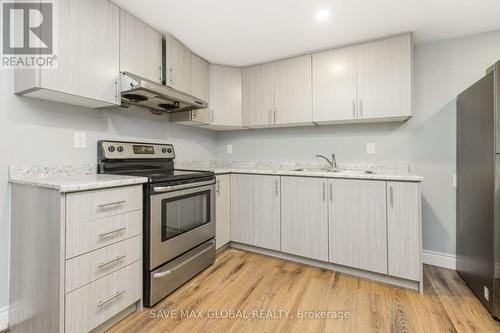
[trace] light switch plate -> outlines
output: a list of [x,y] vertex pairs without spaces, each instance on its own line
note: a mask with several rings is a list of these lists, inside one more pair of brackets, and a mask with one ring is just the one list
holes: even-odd
[[233,150],[233,148],[231,144],[229,144],[228,143],[227,148],[226,150],[228,154],[232,154]]
[[75,132],[74,135],[74,147],[77,148],[86,148],[87,146],[87,133],[83,132]]
[[371,142],[367,142],[366,145],[366,153],[369,154],[375,154],[376,150],[376,147],[375,143]]

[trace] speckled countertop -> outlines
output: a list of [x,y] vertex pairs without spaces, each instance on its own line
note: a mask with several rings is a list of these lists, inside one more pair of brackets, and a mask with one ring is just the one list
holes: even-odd
[[[408,164],[403,162],[346,162],[338,163],[338,167],[341,172],[321,171],[325,166],[325,162],[307,161],[298,161],[293,162],[283,161],[266,161],[262,162],[246,161],[182,161],[175,163],[175,167],[179,169],[188,169],[214,171],[216,174],[239,173],[299,176],[333,178],[362,179],[400,181],[419,182],[423,182],[423,177],[409,172]],[[307,169],[303,171],[298,171],[295,169]],[[369,171],[372,173],[365,173],[362,171]]]
[[25,166],[19,167],[15,166],[9,168],[9,182],[47,188],[55,189],[62,193],[69,192],[74,192],[124,186],[146,183],[148,179],[144,177],[138,177],[103,174],[96,174],[97,166],[90,164],[81,165]]

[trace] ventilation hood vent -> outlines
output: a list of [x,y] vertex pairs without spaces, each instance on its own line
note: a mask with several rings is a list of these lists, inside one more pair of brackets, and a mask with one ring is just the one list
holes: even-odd
[[179,91],[167,86],[143,78],[128,72],[122,72],[120,75],[121,91],[121,105],[127,107],[131,105],[141,106],[149,109],[154,113],[161,113],[166,112],[170,113],[177,112],[181,112],[207,108],[208,104],[204,101],[188,94]]

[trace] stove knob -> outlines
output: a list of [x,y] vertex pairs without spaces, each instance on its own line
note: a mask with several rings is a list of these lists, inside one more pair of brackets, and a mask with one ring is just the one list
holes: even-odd
[[161,152],[162,150],[162,153],[166,153],[167,152],[167,148],[162,148]]
[[118,146],[117,149],[117,151],[121,153],[121,152],[125,151],[124,150],[123,146]]
[[109,152],[114,152],[115,151],[115,147],[113,146],[109,146],[108,149]]
[[168,148],[167,151],[168,153],[172,153],[172,148]]

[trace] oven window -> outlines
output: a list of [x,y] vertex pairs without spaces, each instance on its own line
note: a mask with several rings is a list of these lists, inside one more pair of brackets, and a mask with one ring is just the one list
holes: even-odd
[[210,222],[210,190],[199,192],[191,194],[162,200],[161,205],[161,241],[163,242],[202,225]]

